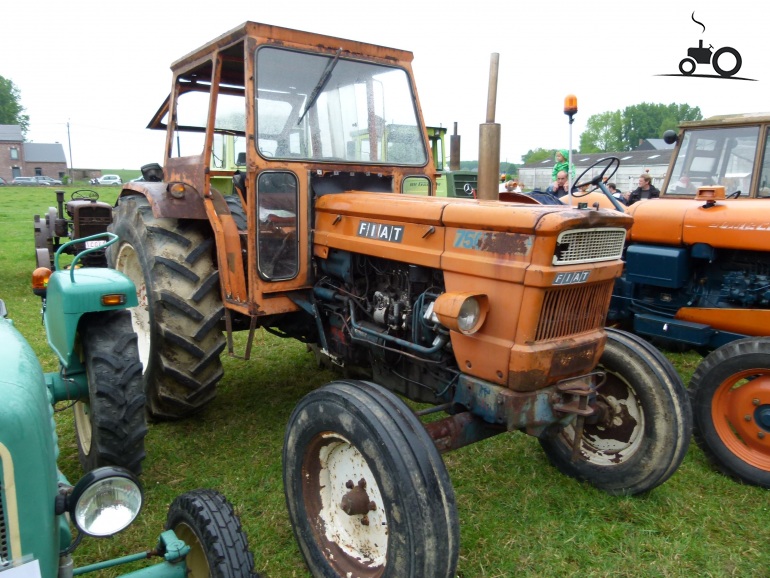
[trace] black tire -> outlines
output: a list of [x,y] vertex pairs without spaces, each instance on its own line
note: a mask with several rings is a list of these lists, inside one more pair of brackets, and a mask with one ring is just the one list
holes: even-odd
[[75,428],[79,458],[82,468],[87,472],[102,466],[112,465],[124,467],[139,475],[142,470],[142,461],[145,457],[144,441],[147,431],[145,416],[145,398],[136,335],[132,329],[130,313],[124,309],[89,315],[81,320],[80,331],[83,359],[88,379],[89,399],[79,401],[73,406]]
[[683,59],[679,64],[679,68],[680,72],[684,75],[689,76],[693,74],[696,68],[696,63],[693,59],[688,57]]
[[242,204],[240,196],[237,194],[229,195],[223,197],[228,207],[239,231],[247,231],[247,216]]
[[224,496],[214,490],[194,490],[177,497],[171,505],[167,514],[166,529],[170,529],[191,548],[185,559],[188,578],[259,578],[254,572],[254,560],[240,522],[231,505]]
[[710,353],[700,364],[693,375],[690,385],[695,427],[694,436],[697,443],[717,469],[726,475],[747,484],[770,488],[770,337],[752,337],[731,342]]
[[[712,58],[712,65],[715,71],[722,77],[730,77],[735,75],[740,69],[742,65],[742,59],[738,51],[731,47],[722,47],[715,52]],[[719,59],[724,54],[730,54],[734,57],[735,61],[733,68],[726,70],[720,67],[718,63]]]
[[133,325],[139,337],[140,356],[144,364],[144,381],[149,414],[156,419],[179,419],[199,411],[216,396],[216,385],[224,374],[220,355],[226,344],[219,325],[223,315],[218,272],[214,266],[212,256],[214,241],[207,227],[198,222],[155,218],[147,200],[140,195],[120,198],[110,230],[121,238],[108,249],[108,261],[111,267],[121,271],[135,282],[140,305],[132,310]]
[[607,329],[608,338],[598,369],[606,371],[607,381],[598,389],[598,402],[607,408],[606,415],[594,424],[586,423],[578,459],[572,463],[572,443],[575,433],[573,426],[569,426],[551,437],[540,439],[541,444],[552,464],[565,474],[593,485],[613,495],[634,495],[649,491],[666,481],[679,467],[688,449],[692,427],[692,418],[686,390],[674,367],[662,354],[641,338],[619,330]]
[[292,413],[286,431],[283,453],[283,474],[286,499],[293,530],[307,564],[314,577],[347,576],[389,578],[454,578],[458,558],[459,534],[454,493],[443,460],[421,423],[397,396],[371,382],[343,380],[326,385],[303,398]]

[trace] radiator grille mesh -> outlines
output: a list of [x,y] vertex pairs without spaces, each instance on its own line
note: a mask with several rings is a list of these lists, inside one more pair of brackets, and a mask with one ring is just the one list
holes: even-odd
[[580,229],[564,231],[558,236],[556,251],[552,261],[554,265],[576,264],[612,260],[621,258],[626,236],[625,228],[598,228],[596,229]]
[[546,290],[538,324],[535,341],[541,341],[552,340],[593,330],[604,326],[609,303],[611,297],[614,279],[599,283],[570,285]]

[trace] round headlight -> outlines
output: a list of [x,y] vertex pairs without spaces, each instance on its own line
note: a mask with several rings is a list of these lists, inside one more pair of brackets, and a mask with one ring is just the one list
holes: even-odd
[[484,294],[465,292],[449,292],[439,295],[433,305],[433,312],[441,324],[448,329],[470,335],[480,330],[485,321],[489,306],[488,297]]
[[458,327],[462,333],[470,332],[476,325],[479,319],[481,309],[478,300],[473,297],[468,297],[462,304],[457,319]]
[[74,487],[70,500],[71,508],[70,513],[75,524],[81,531],[91,536],[104,537],[120,532],[132,523],[140,511],[143,501],[141,488],[135,476],[123,468],[106,467],[94,470],[82,478]]

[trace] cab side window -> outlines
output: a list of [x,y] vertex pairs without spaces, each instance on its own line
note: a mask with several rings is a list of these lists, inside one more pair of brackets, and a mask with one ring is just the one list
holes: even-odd
[[260,276],[264,279],[274,281],[291,279],[298,274],[299,260],[299,248],[297,232],[298,194],[298,182],[294,173],[287,171],[265,171],[257,178],[257,221],[258,255],[257,263]]

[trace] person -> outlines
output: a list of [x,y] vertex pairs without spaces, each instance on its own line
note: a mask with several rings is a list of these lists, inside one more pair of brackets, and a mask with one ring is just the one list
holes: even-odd
[[673,192],[676,194],[688,194],[694,192],[694,188],[692,186],[690,180],[688,176],[682,173],[677,181],[673,186]]
[[511,192],[520,193],[523,191],[522,190],[517,182],[517,181],[512,180],[508,180],[505,184],[505,191],[507,192]]
[[558,197],[568,194],[568,175],[566,171],[562,170],[557,173],[555,178],[555,182],[546,189],[546,193],[548,193]]
[[569,167],[569,171],[574,179],[575,173],[574,165],[569,165],[569,152],[565,149],[560,149],[555,154],[555,164],[552,170],[552,180],[555,182],[559,171],[563,171],[567,172]]
[[616,198],[620,200],[624,200],[622,198],[622,194],[619,190],[618,192],[616,185],[612,182],[608,182],[610,183],[607,183],[607,187],[610,193],[611,194]]
[[508,179],[508,177],[506,173],[501,173],[500,175],[500,179],[499,192],[507,192],[506,183]]
[[640,174],[639,181],[638,180],[639,186],[634,191],[627,193],[626,192],[624,197],[627,205],[629,206],[640,200],[645,199],[658,198],[661,192],[652,184],[652,177],[647,173]]

